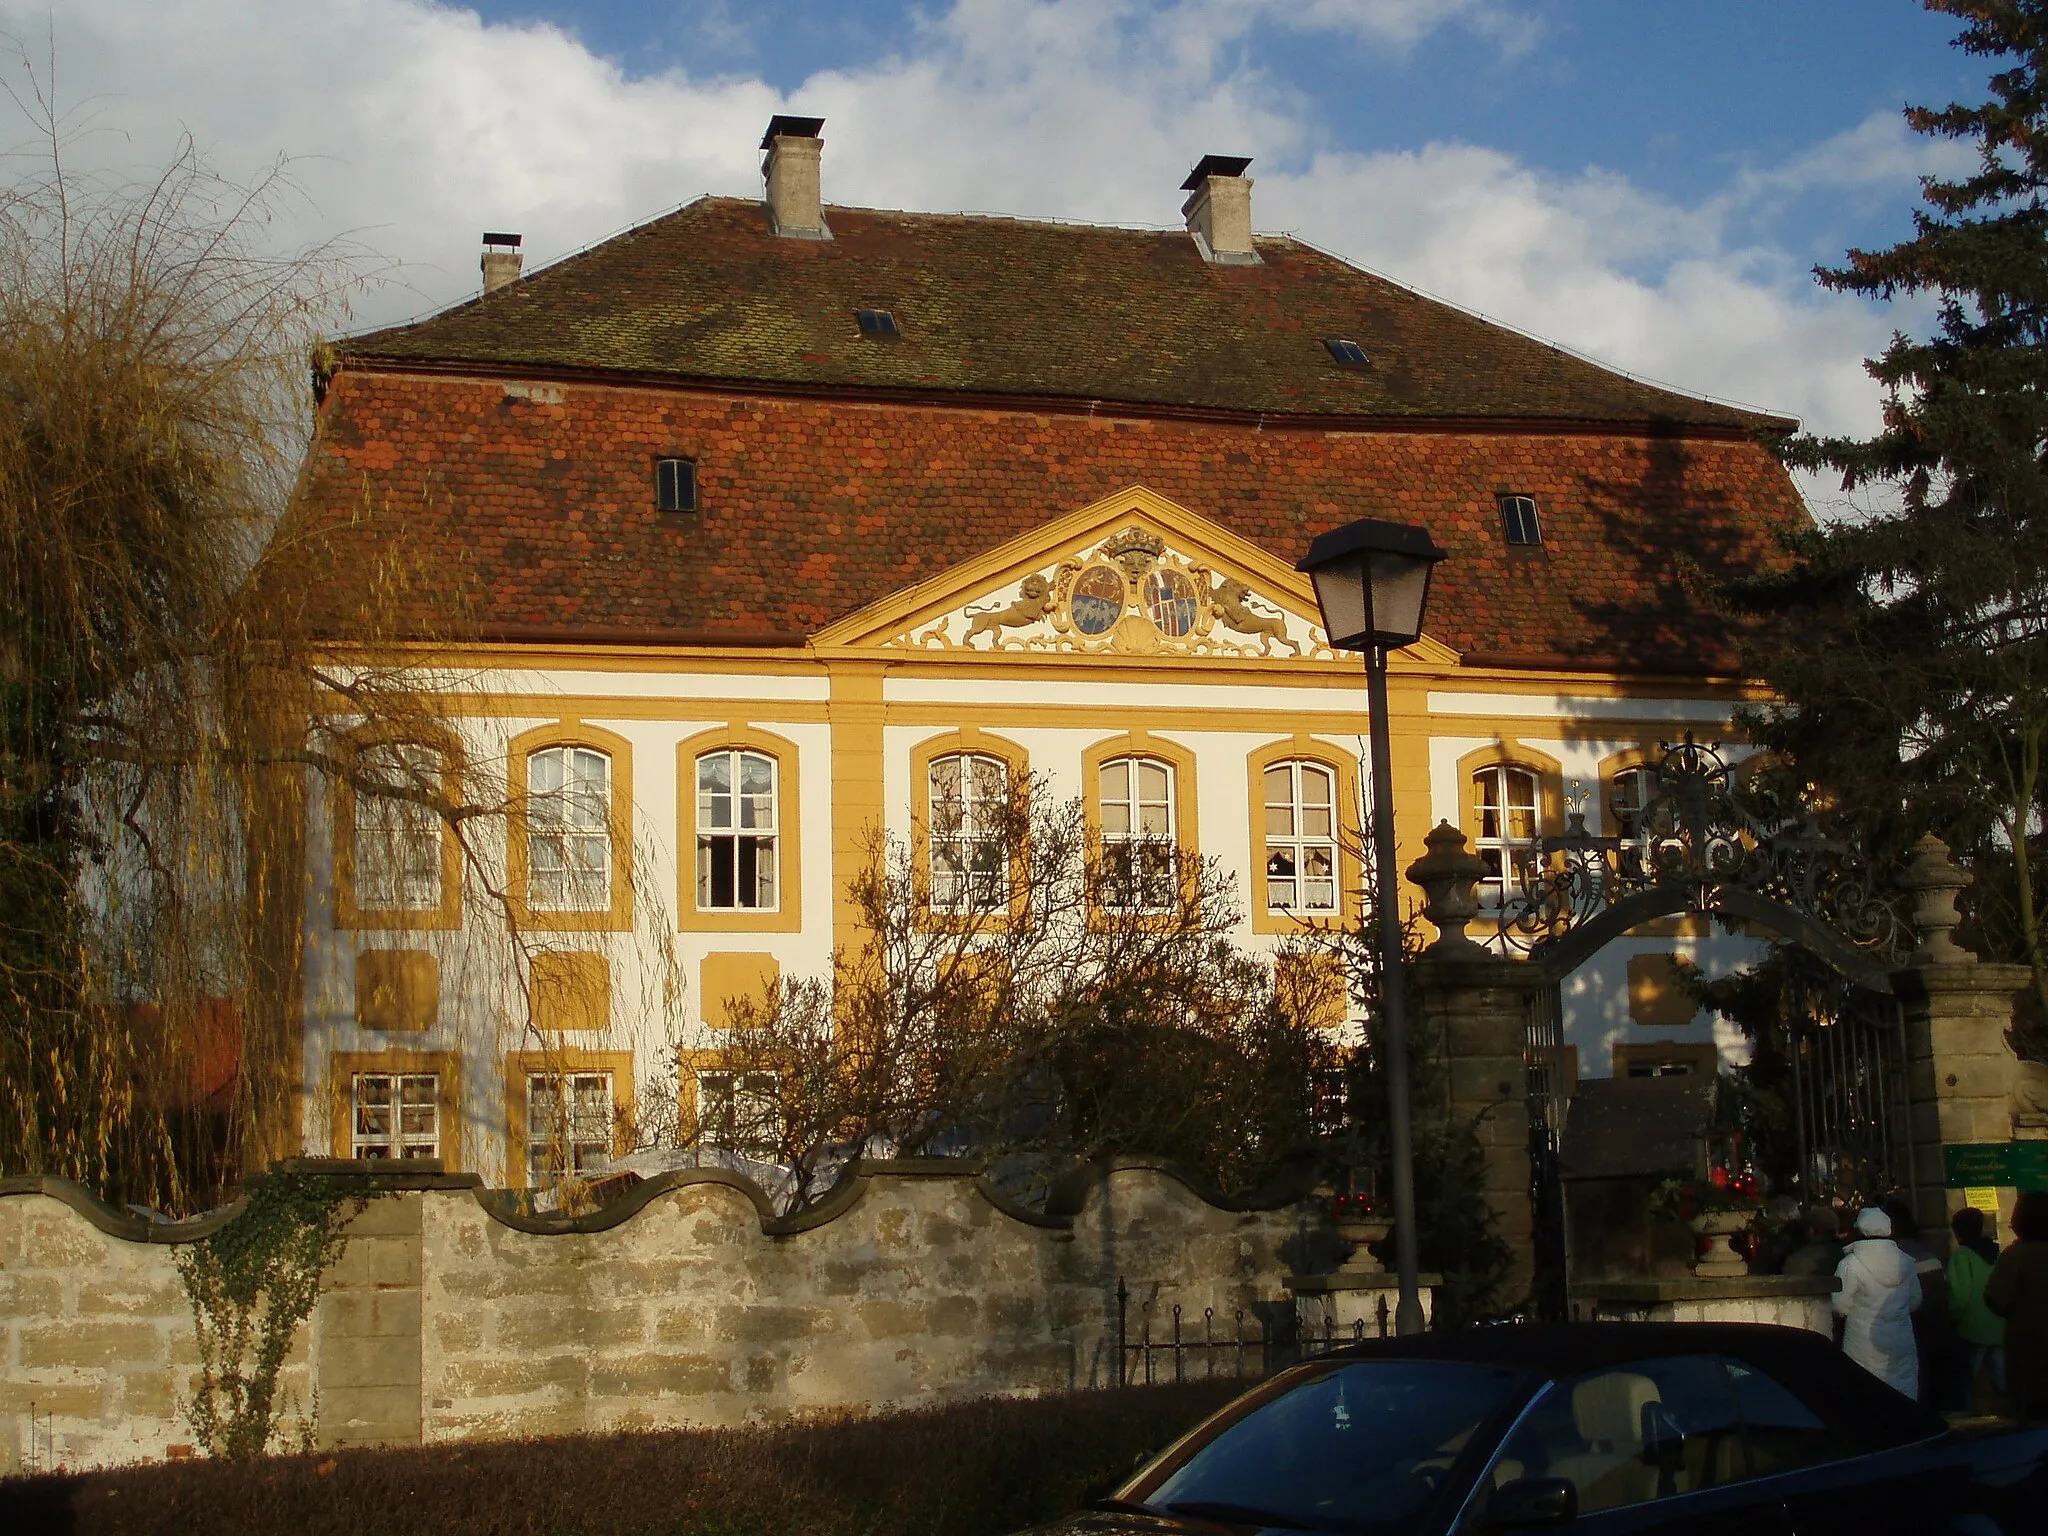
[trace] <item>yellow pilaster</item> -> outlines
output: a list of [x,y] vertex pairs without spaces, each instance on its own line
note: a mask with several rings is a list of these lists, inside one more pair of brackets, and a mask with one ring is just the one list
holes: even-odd
[[883,681],[889,662],[834,658],[827,663],[830,682],[828,712],[831,734],[832,861],[834,896],[833,946],[852,951],[861,939],[861,917],[850,897],[851,884],[873,852],[873,840],[886,825],[884,790],[884,720]]
[[1401,910],[1419,906],[1420,891],[1408,885],[1400,872],[1425,853],[1424,841],[1433,824],[1430,756],[1429,675],[1421,672],[1405,673],[1393,670],[1388,679],[1390,758],[1395,808],[1397,852],[1395,878],[1400,886]]

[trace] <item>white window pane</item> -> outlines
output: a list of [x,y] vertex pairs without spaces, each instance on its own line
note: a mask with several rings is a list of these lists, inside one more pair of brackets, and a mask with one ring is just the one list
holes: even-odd
[[1000,760],[988,757],[976,757],[971,760],[973,799],[983,803],[998,803],[1007,794],[1007,765]]
[[609,757],[595,750],[579,748],[574,755],[576,786],[580,791],[602,798],[608,794],[610,770]]

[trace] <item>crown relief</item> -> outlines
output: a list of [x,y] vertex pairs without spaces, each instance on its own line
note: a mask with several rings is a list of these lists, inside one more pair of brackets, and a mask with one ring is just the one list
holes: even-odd
[[921,649],[1236,656],[1332,656],[1321,630],[1254,595],[1246,584],[1171,552],[1159,536],[1132,526],[1048,571],[1026,575],[1007,596],[983,606],[970,606],[890,644]]

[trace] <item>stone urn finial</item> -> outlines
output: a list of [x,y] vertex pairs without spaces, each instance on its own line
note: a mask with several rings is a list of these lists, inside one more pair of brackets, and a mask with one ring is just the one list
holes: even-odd
[[1410,865],[1406,872],[1409,881],[1421,887],[1425,894],[1424,913],[1440,934],[1426,953],[1436,957],[1484,957],[1488,952],[1483,946],[1466,935],[1465,926],[1480,912],[1477,884],[1488,872],[1484,861],[1468,850],[1466,834],[1442,820],[1425,839],[1426,855]]
[[1961,922],[1956,903],[1959,892],[1972,882],[1972,877],[1953,863],[1948,846],[1940,839],[1928,833],[1913,846],[1906,867],[1897,880],[1898,886],[1915,894],[1912,922],[1920,943],[1908,959],[1914,965],[1971,963],[1979,957],[1955,943],[1951,931]]

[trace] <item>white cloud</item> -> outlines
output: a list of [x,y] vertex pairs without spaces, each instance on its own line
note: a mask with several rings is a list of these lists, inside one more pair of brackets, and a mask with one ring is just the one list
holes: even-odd
[[[287,153],[313,207],[280,238],[349,231],[406,264],[409,287],[374,295],[363,318],[386,320],[460,298],[475,287],[477,234],[486,227],[524,231],[530,261],[549,260],[704,192],[746,194],[758,187],[756,142],[770,113],[794,109],[827,117],[827,196],[842,202],[1172,225],[1185,169],[1203,151],[1255,153],[1257,225],[1286,229],[1403,281],[1661,381],[1798,414],[1818,429],[1865,430],[1875,424],[1876,396],[1859,360],[1879,348],[1897,318],[1815,292],[1801,265],[1749,235],[1761,209],[1819,187],[1894,186],[1930,165],[1925,145],[1877,118],[1777,168],[1750,169],[1697,207],[1664,202],[1612,174],[1546,177],[1497,149],[1450,143],[1370,156],[1321,148],[1313,110],[1258,66],[1245,40],[1257,22],[1344,32],[1361,46],[1408,48],[1432,26],[1463,24],[1516,47],[1526,19],[1498,0],[1179,1],[961,0],[926,19],[903,54],[813,76],[787,98],[755,77],[629,76],[555,27],[486,25],[472,12],[417,0],[69,0],[53,26],[60,86],[70,101],[92,94],[101,122],[127,131],[86,140],[80,151],[105,161],[158,162],[185,125],[226,171],[248,173]],[[40,45],[53,23],[31,0],[0,0],[0,29]]]
[[1239,37],[1261,23],[1301,31],[1333,33],[1406,51],[1433,32],[1457,25],[1493,42],[1507,53],[1520,53],[1534,44],[1542,25],[1533,15],[1506,0],[1182,0],[1176,9],[1183,19],[1197,19],[1220,36]]
[[1801,416],[1817,429],[1862,430],[1875,426],[1875,393],[1860,360],[1881,345],[1893,320],[1860,303],[1820,294],[1788,258],[1763,248],[1725,248],[1722,233],[1735,211],[1726,198],[1704,208],[1686,208],[1652,198],[1618,177],[1593,171],[1567,181],[1540,175],[1496,150],[1453,144],[1379,155],[1320,154],[1302,172],[1266,178],[1259,184],[1261,223],[1277,222],[1362,264],[1660,383]]

